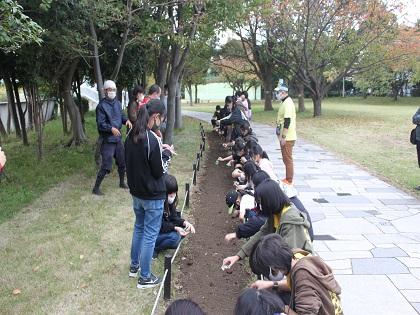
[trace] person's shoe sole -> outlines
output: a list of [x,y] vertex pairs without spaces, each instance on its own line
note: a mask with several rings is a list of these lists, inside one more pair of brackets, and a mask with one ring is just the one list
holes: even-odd
[[129,272],[128,276],[134,278],[138,278],[138,272],[135,273]]
[[142,284],[137,284],[137,288],[139,289],[143,289],[152,288],[158,286],[161,282],[153,284],[148,284],[140,285]]

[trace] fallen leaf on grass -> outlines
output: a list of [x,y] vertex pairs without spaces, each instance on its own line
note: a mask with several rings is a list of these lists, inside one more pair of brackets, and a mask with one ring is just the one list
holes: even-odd
[[21,290],[16,288],[17,289],[14,289],[12,293],[13,295],[17,295],[21,294]]
[[84,259],[84,255],[80,255],[79,257],[81,260]]
[[36,272],[41,268],[38,266],[37,266],[33,268],[33,271]]
[[85,283],[84,283],[79,287],[83,289],[84,288],[88,287],[89,286]]

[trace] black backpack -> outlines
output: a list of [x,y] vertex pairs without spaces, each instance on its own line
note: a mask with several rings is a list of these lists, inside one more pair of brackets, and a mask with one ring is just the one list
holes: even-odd
[[410,134],[410,143],[414,145],[418,144],[417,143],[416,138],[416,128],[412,129],[412,130]]

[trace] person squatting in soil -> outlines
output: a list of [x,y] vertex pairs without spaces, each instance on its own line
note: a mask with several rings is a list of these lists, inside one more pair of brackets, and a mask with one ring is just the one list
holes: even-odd
[[189,222],[181,218],[180,212],[178,212],[176,208],[178,203],[178,184],[176,179],[173,175],[165,174],[164,179],[166,190],[166,199],[164,205],[164,209],[160,231],[156,241],[153,257],[156,258],[159,253],[160,252],[166,249],[175,249],[178,245],[183,237],[187,236],[190,233],[195,234],[195,227]]
[[105,99],[104,97],[97,106],[96,111],[96,117],[97,127],[99,134],[98,145],[100,146],[101,164],[92,193],[99,196],[103,195],[103,192],[99,189],[101,184],[106,175],[110,173],[112,168],[113,159],[115,159],[118,168],[118,172],[120,181],[119,186],[124,189],[128,188],[125,182],[125,173],[126,169],[124,153],[124,149],[122,141],[121,130],[123,123],[130,129],[132,128],[132,124],[125,116],[122,110],[121,103],[116,97],[116,87],[115,82],[108,80],[104,82]]

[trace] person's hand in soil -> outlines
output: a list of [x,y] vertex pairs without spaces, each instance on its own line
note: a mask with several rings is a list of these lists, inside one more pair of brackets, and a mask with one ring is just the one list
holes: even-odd
[[231,256],[224,259],[223,262],[223,266],[226,266],[228,270],[229,269],[236,263],[236,262],[240,260],[240,257],[236,255],[235,256]]
[[188,232],[192,232],[190,233],[195,234],[196,232],[196,231],[193,225],[187,221],[184,221],[185,230]]
[[225,235],[225,241],[229,243],[231,241],[237,238],[236,233],[229,233]]
[[184,237],[188,235],[190,233],[186,231],[180,227],[175,227],[175,231],[182,237]]
[[273,287],[274,284],[273,281],[263,280],[258,280],[251,284],[251,288],[253,288],[259,290],[269,289]]

